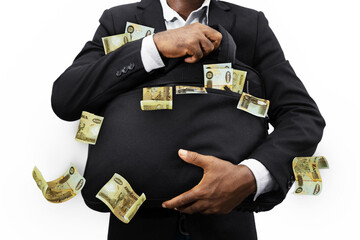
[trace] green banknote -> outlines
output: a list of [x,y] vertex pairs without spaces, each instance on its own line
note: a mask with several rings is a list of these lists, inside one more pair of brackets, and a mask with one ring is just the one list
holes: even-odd
[[270,102],[269,100],[258,98],[246,93],[242,93],[241,97],[238,104],[237,108],[244,111],[256,116],[265,118],[267,114],[269,108]]
[[32,175],[37,185],[42,192],[46,200],[53,203],[61,203],[66,201],[72,198],[78,194],[84,186],[85,182],[85,178],[81,176],[76,167],[72,163],[69,168],[62,176],[55,180],[48,182],[46,182],[41,173],[35,165],[33,170]]
[[296,188],[295,193],[298,194],[315,195],[319,195],[322,189],[322,180],[320,174],[319,169],[329,168],[328,162],[325,157],[321,156],[315,156],[313,157],[295,157],[293,160],[292,165],[295,177],[295,182]]
[[116,217],[120,220],[125,223],[129,223],[136,213],[142,204],[146,199],[146,197],[144,193],[139,197],[133,190],[127,180],[120,175],[115,173],[111,179],[107,182],[97,194],[96,197],[106,204]]
[[152,34],[154,33],[154,28],[149,27],[130,22],[127,22],[126,25],[126,29],[125,31],[128,35],[129,33],[129,41],[134,41],[142,38]]
[[84,111],[83,110],[80,120],[77,132],[75,138],[77,141],[90,144],[95,145],[99,134],[102,123],[104,118],[88,112]]

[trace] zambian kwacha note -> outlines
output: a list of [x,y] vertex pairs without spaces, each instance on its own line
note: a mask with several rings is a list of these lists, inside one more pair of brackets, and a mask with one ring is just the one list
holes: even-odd
[[32,174],[35,181],[37,185],[42,192],[46,200],[53,203],[61,203],[69,200],[75,196],[81,191],[84,186],[86,181],[84,177],[80,175],[76,167],[71,163],[69,168],[62,176],[55,180],[48,182],[46,182],[41,173],[35,165]]
[[133,190],[127,180],[120,175],[115,173],[111,179],[105,184],[97,194],[96,197],[106,204],[116,217],[120,220],[125,223],[129,223],[129,222],[134,216],[142,204],[146,199],[146,197],[144,193],[139,197]]

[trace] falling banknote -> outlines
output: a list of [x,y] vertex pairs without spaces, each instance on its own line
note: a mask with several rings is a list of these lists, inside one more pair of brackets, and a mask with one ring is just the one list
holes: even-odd
[[239,109],[247,112],[256,116],[265,118],[267,114],[270,102],[269,100],[258,98],[246,93],[242,93],[242,94],[237,107]]
[[129,223],[129,222],[134,216],[139,208],[146,199],[146,197],[144,193],[139,197],[133,190],[129,183],[119,174],[115,173],[111,179],[107,182],[97,194],[96,197],[102,201],[108,206],[115,216],[125,223]]
[[55,180],[48,182],[46,182],[41,173],[35,165],[32,174],[35,181],[37,185],[42,192],[44,196],[49,202],[56,203],[61,203],[66,201],[72,198],[78,194],[84,186],[85,182],[85,178],[80,175],[76,167],[72,163],[69,168],[62,176]]
[[95,145],[99,134],[102,123],[104,118],[88,112],[84,111],[83,111],[81,115],[81,116],[77,132],[75,138],[77,141]]
[[137,24],[135,23],[127,22],[126,25],[126,33],[130,34],[129,35],[129,39],[130,41],[134,41],[142,38],[152,34],[154,33],[154,28],[149,27],[142,25]]
[[205,88],[204,87],[188,86],[176,86],[176,94],[207,94],[207,92]]
[[325,157],[321,156],[317,156],[315,157],[295,157],[292,164],[296,182],[296,187],[295,194],[319,195],[321,191],[322,187],[322,180],[318,169],[329,168],[328,162]]
[[168,86],[164,87],[159,87],[143,88],[143,100],[140,102],[142,111],[143,110],[157,110],[172,109],[173,101],[172,87]]
[[123,33],[125,34],[120,34],[111,36],[103,37],[102,40],[105,53],[106,54],[107,54],[121,47],[130,41],[130,35],[127,33]]

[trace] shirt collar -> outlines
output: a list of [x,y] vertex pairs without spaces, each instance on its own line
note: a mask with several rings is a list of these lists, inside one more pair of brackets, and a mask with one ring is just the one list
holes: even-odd
[[[166,22],[167,20],[168,22],[173,21],[176,19],[181,19],[183,20],[181,16],[174,10],[168,5],[166,0],[160,0],[162,6],[164,18]],[[206,24],[208,21],[208,14],[209,10],[210,0],[204,0],[203,4],[197,9],[190,13],[190,14],[187,20],[188,20],[191,15],[194,14],[199,13],[205,10],[206,10],[206,16],[205,14],[206,20]]]

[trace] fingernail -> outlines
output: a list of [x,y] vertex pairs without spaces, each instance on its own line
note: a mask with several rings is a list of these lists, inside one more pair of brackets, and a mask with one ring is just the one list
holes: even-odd
[[166,204],[164,203],[162,203],[162,207],[165,208],[166,208]]
[[180,149],[179,151],[179,155],[182,157],[186,157],[187,153],[187,151],[183,149]]

